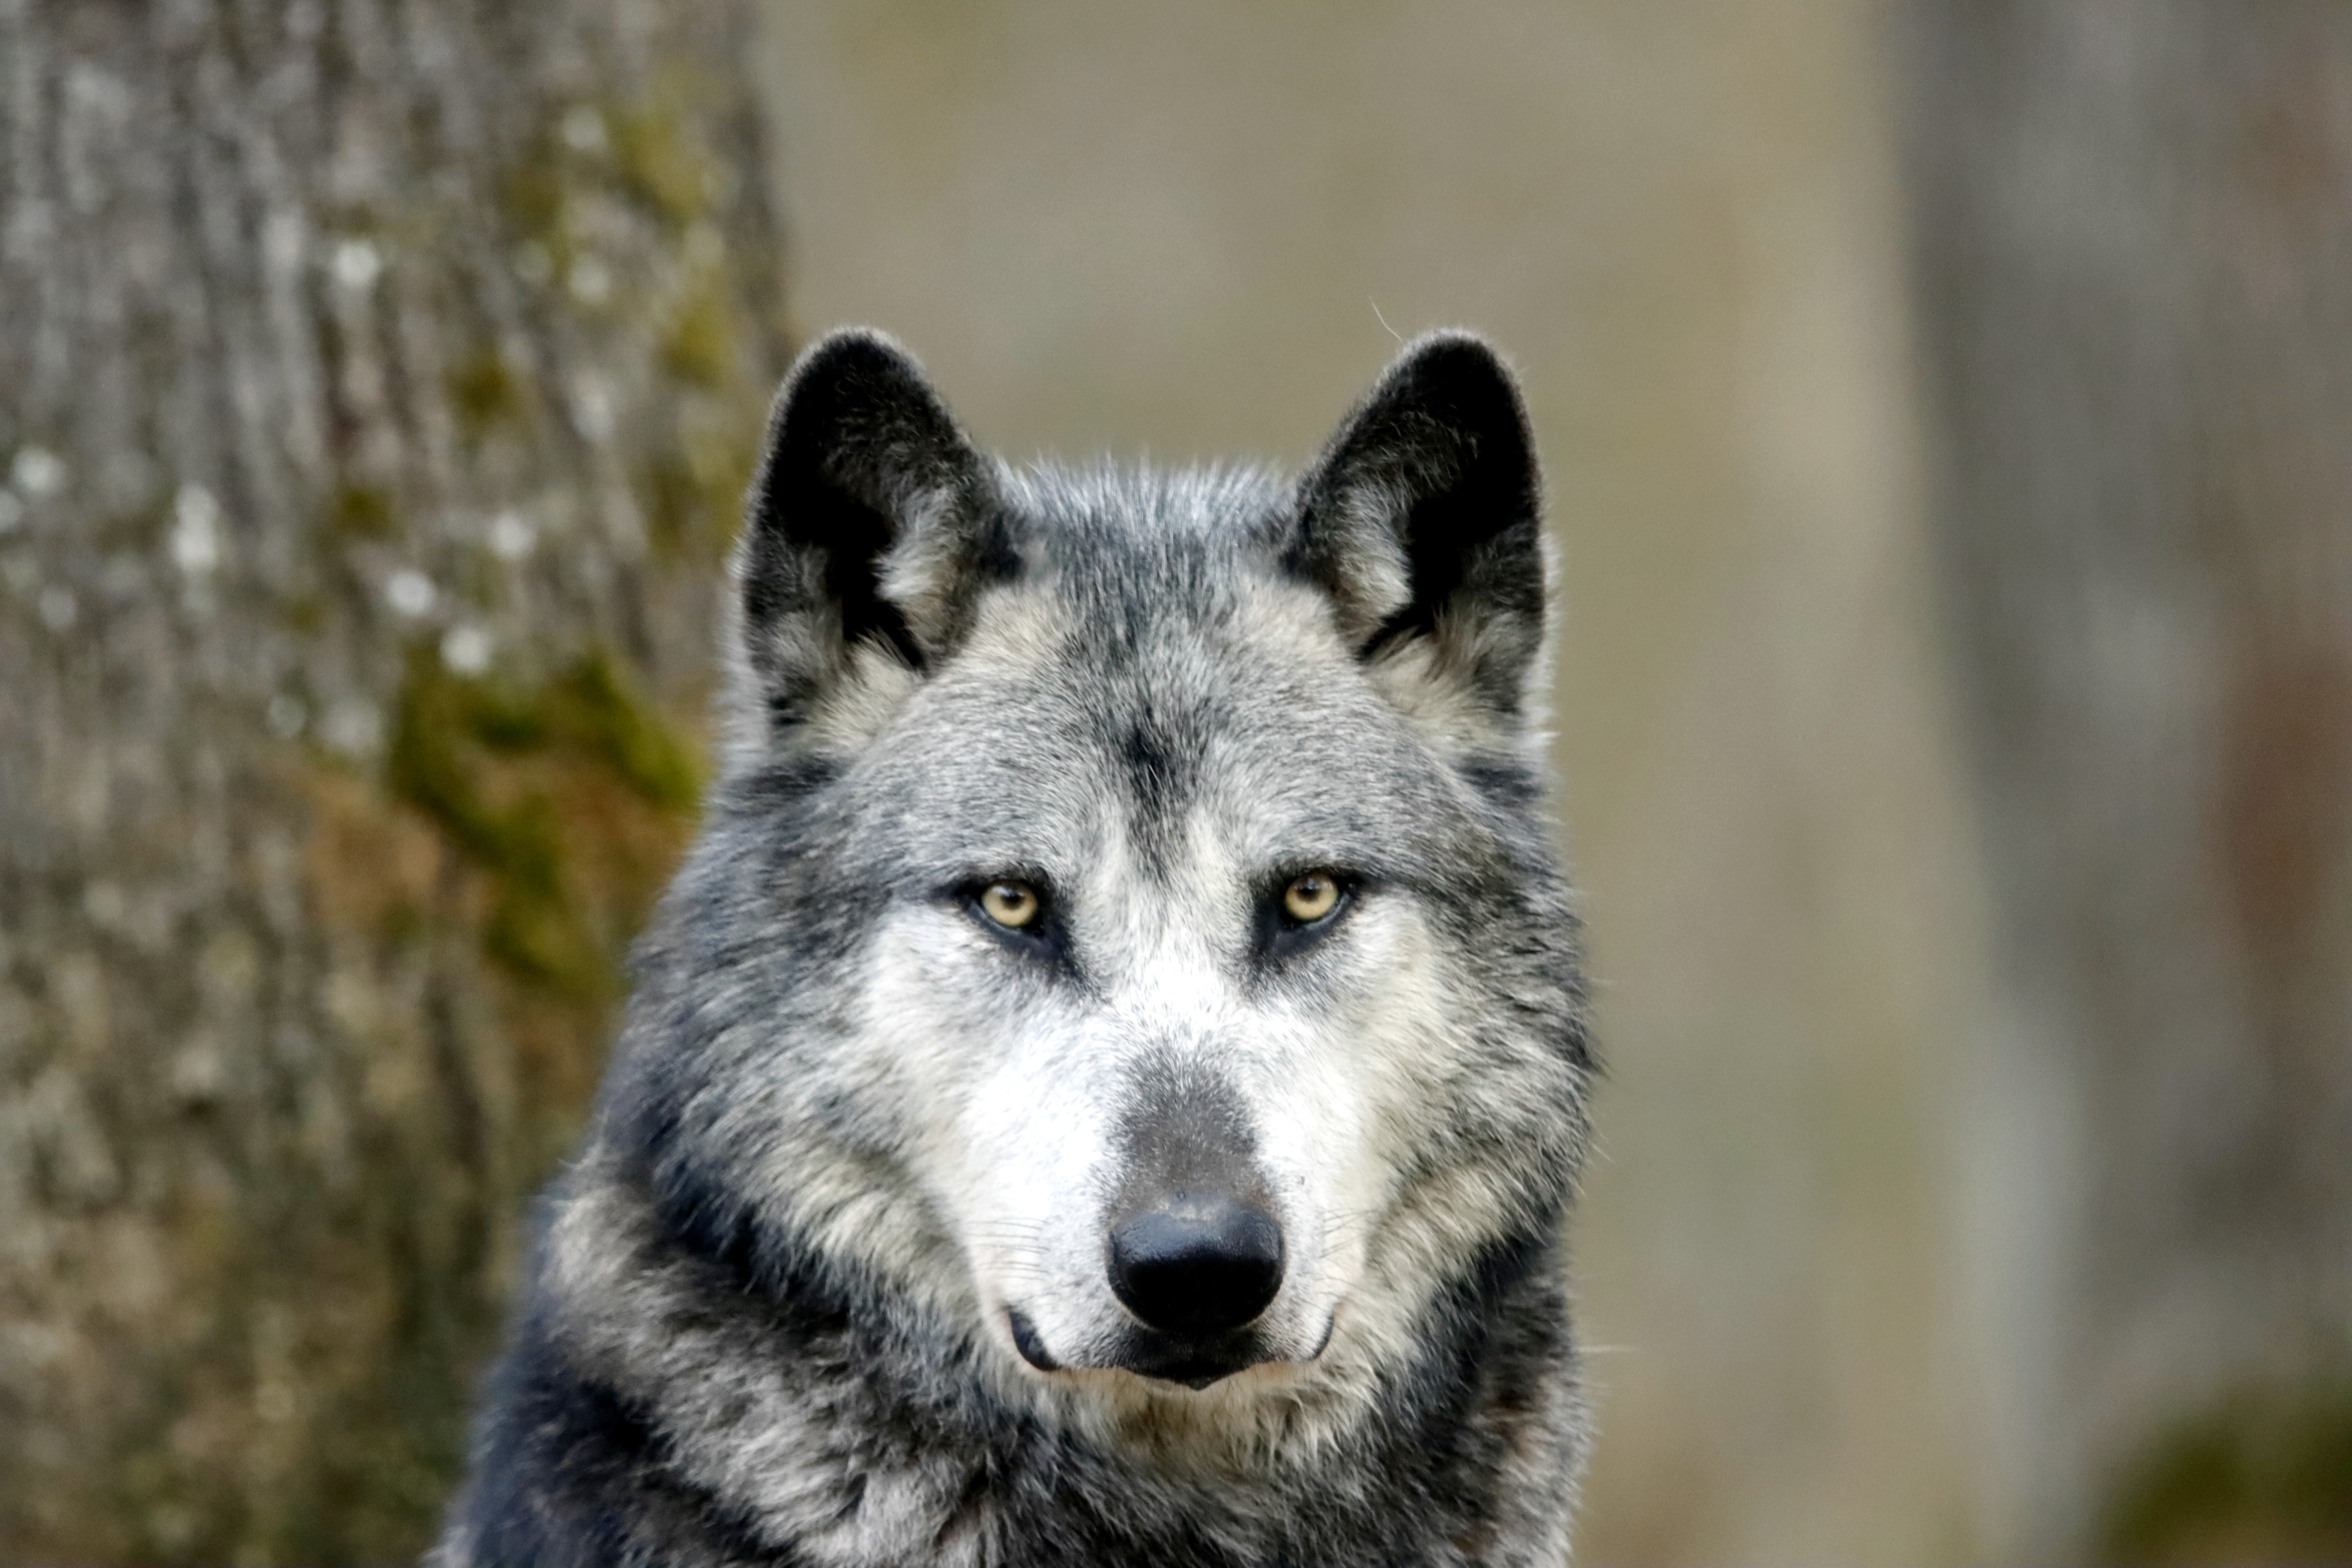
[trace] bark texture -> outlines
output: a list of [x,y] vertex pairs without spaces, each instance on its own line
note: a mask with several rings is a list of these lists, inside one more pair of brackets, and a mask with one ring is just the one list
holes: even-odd
[[1905,57],[1921,323],[1946,450],[1938,524],[1957,644],[1970,687],[2012,1016],[1970,1144],[1980,1184],[1977,1285],[1985,1299],[1997,1494],[2017,1499],[2005,1545],[2031,1555],[2085,1550],[2129,1561],[2352,1558],[2352,14],[2313,0],[2255,6],[2171,0],[2099,5],[2012,0],[1912,7]]
[[519,1207],[570,1139],[600,1067],[625,945],[691,817],[720,559],[786,342],[742,6],[732,0],[0,0],[0,1560],[387,1562],[421,1549],[457,1467],[472,1370],[492,1343],[516,1262]]

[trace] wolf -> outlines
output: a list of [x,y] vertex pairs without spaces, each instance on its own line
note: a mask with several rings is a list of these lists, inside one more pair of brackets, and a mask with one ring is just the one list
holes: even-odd
[[730,582],[722,761],[701,831],[637,949],[635,992],[582,1148],[542,1201],[526,1288],[478,1421],[470,1474],[430,1561],[447,1568],[535,1565],[1512,1564],[1564,1563],[1585,1429],[1561,1235],[1587,1137],[1591,1054],[1575,912],[1549,837],[1543,734],[1549,568],[1531,432],[1515,381],[1490,347],[1459,332],[1413,342],[1296,480],[1252,468],[1014,468],[977,452],[907,352],[877,332],[851,330],[810,346],[779,393]]

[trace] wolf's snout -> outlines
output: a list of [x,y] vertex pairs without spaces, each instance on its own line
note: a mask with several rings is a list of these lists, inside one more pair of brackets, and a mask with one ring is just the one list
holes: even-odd
[[1284,1243],[1280,1226],[1269,1214],[1228,1199],[1180,1196],[1173,1202],[1132,1215],[1114,1226],[1109,1237],[1109,1278],[1118,1299],[1149,1326],[1172,1335],[1198,1338],[1235,1329],[1259,1316],[1278,1294],[1284,1273]]

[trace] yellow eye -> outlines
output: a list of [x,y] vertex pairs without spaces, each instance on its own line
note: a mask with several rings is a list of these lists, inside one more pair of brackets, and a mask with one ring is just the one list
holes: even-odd
[[1005,880],[989,884],[981,894],[980,900],[982,910],[992,921],[1009,929],[1019,930],[1033,925],[1040,912],[1041,901],[1035,889],[1024,882]]
[[1328,873],[1318,871],[1300,875],[1289,884],[1284,892],[1284,910],[1290,919],[1302,923],[1311,923],[1329,914],[1338,902],[1339,889],[1337,880]]

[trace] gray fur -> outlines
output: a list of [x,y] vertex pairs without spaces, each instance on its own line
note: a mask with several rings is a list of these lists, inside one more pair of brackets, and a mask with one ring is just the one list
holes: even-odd
[[[1574,921],[1542,820],[1543,556],[1533,460],[1516,390],[1488,349],[1456,334],[1414,343],[1299,482],[1249,472],[1013,471],[975,455],[903,352],[874,333],[840,333],[812,348],[782,395],[738,562],[728,759],[700,836],[640,948],[637,990],[582,1153],[544,1200],[530,1281],[478,1426],[472,1478],[436,1555],[442,1564],[1499,1564],[1561,1562],[1583,1437],[1559,1236],[1585,1139],[1586,1044]],[[1215,1187],[1279,1221],[1286,1271],[1262,1316],[1211,1341],[1176,1342],[1123,1310],[1105,1280],[1105,1228],[1118,1213]],[[1012,934],[976,911],[970,889],[1011,875],[1047,889],[1050,919]],[[1343,910],[1308,928],[1278,913],[1285,879],[1327,867],[1347,879]]]

